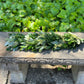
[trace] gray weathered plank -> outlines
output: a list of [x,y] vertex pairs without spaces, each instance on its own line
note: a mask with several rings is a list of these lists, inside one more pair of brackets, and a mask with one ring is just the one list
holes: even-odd
[[[69,64],[73,65],[75,64],[79,65],[83,65],[84,63],[84,44],[82,44],[78,47],[76,49],[70,50],[66,50],[54,51],[56,52],[49,50],[50,51],[45,51],[41,53],[37,53],[31,52],[27,51],[29,52],[19,51],[14,51],[16,52],[11,51],[13,52],[6,51],[6,47],[4,45],[6,41],[7,36],[8,38],[8,33],[0,32],[0,62],[5,63],[34,63],[49,64],[64,64],[71,65]],[[84,38],[84,33],[73,33],[75,34],[79,37]],[[58,34],[62,34],[64,33],[60,33]]]

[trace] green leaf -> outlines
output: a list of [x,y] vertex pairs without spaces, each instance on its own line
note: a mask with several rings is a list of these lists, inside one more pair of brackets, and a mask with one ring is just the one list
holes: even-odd
[[57,16],[57,17],[62,18],[67,18],[67,14],[65,10],[62,9],[61,11]]
[[24,10],[20,10],[19,12],[19,16],[22,17],[26,16],[26,11]]
[[60,29],[59,27],[60,32],[65,32],[69,29],[72,28],[70,27],[72,26],[67,23],[63,23],[65,22],[61,23]]
[[62,70],[62,68],[58,67],[58,69],[57,67],[58,71]]
[[51,14],[52,12],[53,16],[56,16],[59,11],[59,10],[55,8],[51,8]]
[[42,52],[45,48],[45,46],[42,46],[39,50],[39,52]]

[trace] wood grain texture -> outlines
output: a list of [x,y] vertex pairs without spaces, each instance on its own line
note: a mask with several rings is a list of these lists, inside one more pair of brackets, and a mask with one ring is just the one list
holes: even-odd
[[[70,65],[68,64],[75,65],[73,64],[82,65],[84,64],[84,44],[82,44],[78,47],[75,49],[69,50],[65,50],[55,51],[55,52],[50,50],[48,51],[44,51],[41,53],[36,53],[27,51],[29,52],[19,51],[12,52],[14,51],[10,52],[6,51],[6,47],[4,45],[6,41],[6,39],[8,36],[8,31],[7,33],[3,32],[0,32],[0,62],[3,63],[33,63],[48,64],[63,64]],[[79,37],[84,38],[84,33],[72,33],[78,36]],[[61,33],[59,32],[58,34],[62,35],[65,34],[61,32]],[[25,32],[24,34],[26,34]]]

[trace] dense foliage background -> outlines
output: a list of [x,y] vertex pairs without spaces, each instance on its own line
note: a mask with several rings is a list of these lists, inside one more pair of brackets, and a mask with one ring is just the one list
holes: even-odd
[[67,31],[76,32],[84,32],[84,0],[0,0],[0,31],[9,32],[7,31],[22,32],[26,32],[33,31],[31,32],[40,31],[49,31],[47,32],[52,31],[56,32],[58,31],[63,32]]

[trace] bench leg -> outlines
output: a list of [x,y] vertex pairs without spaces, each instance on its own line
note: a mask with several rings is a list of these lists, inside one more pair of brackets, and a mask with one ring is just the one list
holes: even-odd
[[73,65],[72,68],[73,80],[74,78],[75,84],[84,84],[84,66]]
[[6,84],[8,75],[8,70],[3,69],[6,67],[6,64],[1,64],[0,62],[0,84]]
[[27,75],[28,68],[28,64],[8,64],[7,66],[7,70],[9,70],[10,71],[9,80],[10,83],[8,84],[25,84],[25,82]]

